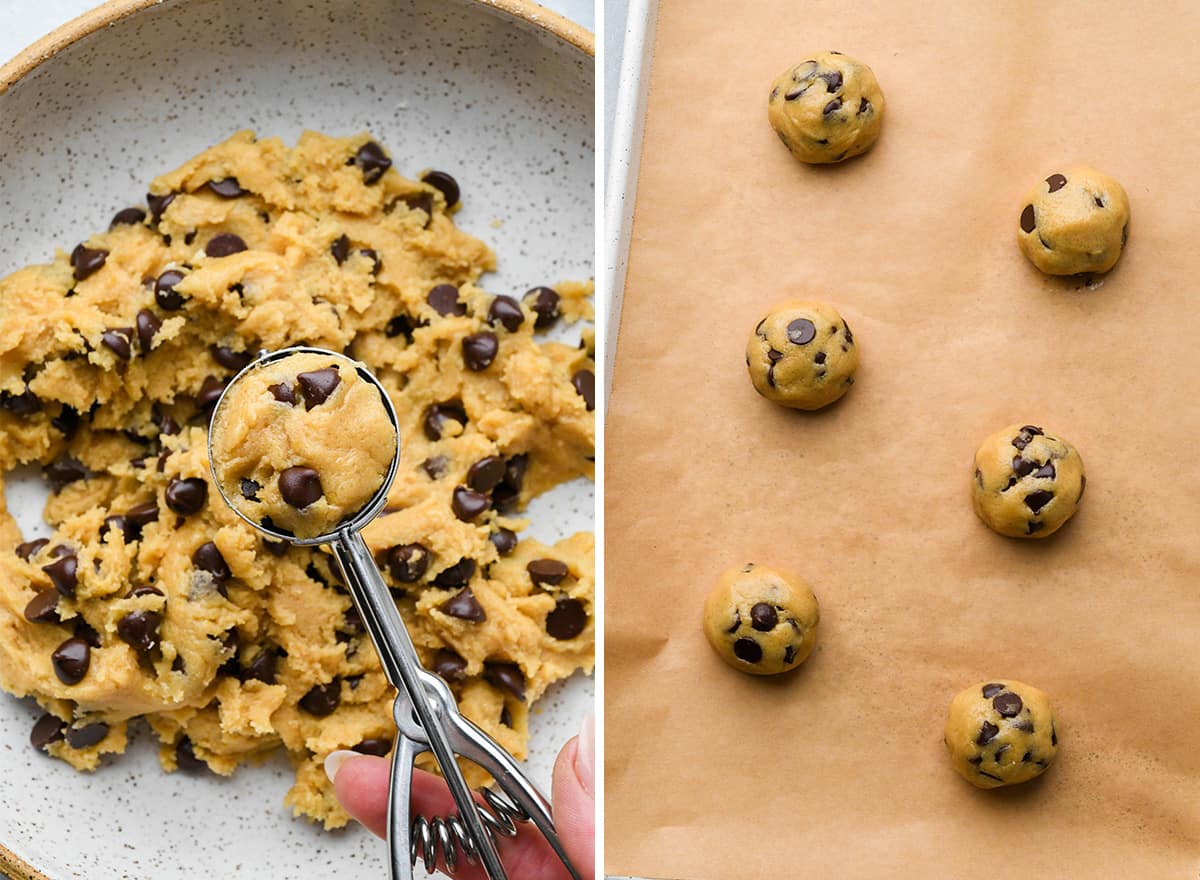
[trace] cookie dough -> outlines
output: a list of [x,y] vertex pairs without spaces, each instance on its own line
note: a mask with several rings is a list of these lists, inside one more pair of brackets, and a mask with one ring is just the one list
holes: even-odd
[[999,679],[977,684],[962,691],[952,700],[945,728],[944,740],[955,770],[967,781],[980,788],[988,789],[1025,782],[1043,773],[1053,761],[1057,752],[1058,738],[1054,715],[1047,697],[1043,692],[1023,682]]
[[1014,424],[986,437],[976,452],[972,495],[976,514],[994,531],[1007,536],[1026,538],[1043,538],[1057,531],[1076,511],[1087,485],[1081,457],[1073,445],[1044,431],[1040,426]]
[[1116,264],[1127,241],[1130,210],[1127,194],[1116,180],[1093,168],[1078,166],[1052,174],[1028,192],[1019,220],[1018,241],[1023,252],[1034,265],[1044,273],[1058,275],[1107,272]]
[[[220,500],[206,455],[206,426],[222,387],[261,350],[311,344],[368,364],[397,409],[403,455],[384,510],[364,531],[425,665],[448,681],[465,715],[519,757],[525,754],[531,708],[549,685],[593,664],[593,537],[585,532],[546,546],[523,536],[529,500],[568,479],[593,477],[594,421],[586,376],[595,374],[589,347],[546,341],[534,325],[542,316],[516,291],[489,294],[477,282],[496,263],[491,249],[452,223],[443,188],[403,177],[369,135],[335,139],[309,131],[293,147],[243,131],[153,182],[146,205],[120,212],[111,228],[90,236],[76,249],[0,280],[0,476],[21,464],[41,465],[52,490],[44,511],[50,539],[28,542],[0,504],[0,685],[15,695],[35,697],[48,716],[31,722],[33,744],[85,771],[125,748],[128,725],[138,717],[159,738],[164,768],[232,773],[239,764],[283,747],[297,771],[287,804],[332,828],[347,822],[322,770],[323,757],[339,747],[386,753],[392,739],[391,690],[329,554],[266,540]],[[590,283],[554,284],[553,326],[590,316]],[[470,765],[474,785],[487,779]]]
[[382,488],[396,450],[396,433],[377,388],[357,374],[358,363],[342,356],[299,352],[251,369],[229,389],[214,413],[211,439],[215,475],[225,496],[247,518],[275,530],[285,530],[302,539],[332,533],[341,522],[357,515]]
[[854,336],[847,323],[833,307],[824,303],[793,300],[777,305],[760,320],[749,337],[746,350],[746,361],[752,383],[759,394],[776,403],[796,409],[815,410],[834,402],[843,396],[854,382],[854,374],[859,364],[859,351]]
[[881,130],[885,109],[884,97],[873,73],[867,65],[841,53],[830,51],[816,54],[779,75],[772,84],[768,102],[768,118],[773,129],[795,158],[807,164],[836,163],[865,152],[875,143]]
[[709,595],[704,608],[703,627],[707,639],[722,660],[739,671],[759,675],[772,675],[788,671],[803,663],[813,650],[819,618],[819,607],[810,587],[802,578],[792,572],[751,564],[724,571]]

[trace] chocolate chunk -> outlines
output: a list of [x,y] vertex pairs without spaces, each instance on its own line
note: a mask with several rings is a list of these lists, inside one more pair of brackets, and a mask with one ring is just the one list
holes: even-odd
[[278,383],[268,387],[268,391],[270,391],[276,401],[293,406],[297,403],[293,386],[286,383]]
[[176,198],[177,193],[169,193],[162,195],[147,194],[147,202],[153,222],[157,224],[167,208]]
[[176,763],[179,770],[190,773],[200,772],[208,769],[208,765],[195,754],[194,746],[190,738],[185,736],[178,743],[175,750]]
[[77,637],[73,637],[64,641],[52,654],[52,665],[58,678],[65,684],[72,685],[79,683],[86,675],[90,664],[90,648],[86,641]]
[[297,374],[297,381],[306,405],[306,410],[310,410],[324,403],[333,393],[341,382],[337,366],[331,366],[313,371]]
[[1004,690],[1004,685],[997,683],[991,683],[983,685],[982,694],[984,698],[989,699]]
[[832,93],[842,88],[843,82],[843,74],[839,71],[831,71],[833,72],[818,74],[815,78],[822,79],[826,82],[827,93]]
[[463,362],[466,368],[474,372],[479,372],[484,370],[492,364],[498,352],[499,345],[497,336],[488,330],[464,336],[462,343]]
[[210,346],[210,352],[219,365],[233,371],[239,371],[246,367],[255,357],[251,351],[239,351],[227,346],[215,346]]
[[392,740],[382,737],[366,738],[356,745],[351,747],[351,750],[361,754],[383,757],[389,754],[392,748]]
[[797,345],[802,345],[806,344],[814,339],[816,335],[816,329],[814,324],[811,320],[804,318],[800,318],[790,322],[787,326],[786,330],[787,336],[790,342]]
[[140,536],[143,526],[158,520],[159,508],[155,502],[147,502],[129,509],[125,514],[125,520]]
[[278,482],[279,490],[284,501],[293,507],[300,509],[308,507],[323,496],[323,490],[318,472],[310,467],[300,466],[295,466],[286,469],[279,475]]
[[262,681],[267,684],[276,684],[277,652],[270,648],[265,648],[258,652],[252,661],[243,668],[241,678],[243,682],[254,680]]
[[243,239],[234,233],[220,233],[209,240],[205,247],[205,254],[212,258],[221,258],[230,256],[247,250],[247,246]]
[[182,272],[175,270],[167,270],[157,277],[154,285],[155,299],[158,306],[166,311],[174,311],[182,308],[185,301],[183,295],[175,291],[175,286],[181,282],[185,276]]
[[593,371],[586,369],[581,369],[572,376],[571,382],[576,391],[584,400],[586,411],[593,411],[595,407],[595,375]]
[[57,610],[58,601],[61,594],[57,589],[46,589],[38,592],[27,604],[24,610],[25,619],[33,623],[61,623]]
[[486,620],[486,613],[469,587],[464,589],[439,605],[438,609],[446,615],[473,622],[482,622]]
[[345,263],[349,256],[350,240],[347,235],[343,234],[331,244],[330,251],[339,266]]
[[485,662],[483,676],[486,681],[498,688],[507,691],[521,701],[525,702],[525,678],[523,672],[517,664],[504,662]]
[[1023,704],[1021,698],[1017,694],[1006,691],[995,696],[992,702],[995,709],[1002,717],[1011,718],[1019,714],[1023,708]]
[[63,457],[45,466],[44,475],[50,483],[53,491],[58,492],[68,484],[85,479],[88,475],[87,469],[76,459],[69,457]]
[[1048,177],[1045,182],[1048,184],[1048,192],[1053,193],[1065,186],[1067,182],[1067,178],[1060,173],[1055,173]]
[[101,336],[102,344],[111,350],[122,360],[129,361],[132,353],[131,344],[134,328],[128,327],[123,328],[111,328],[103,332]]
[[998,735],[999,730],[998,726],[987,721],[984,721],[981,726],[979,735],[976,740],[976,745],[985,745]]
[[1015,474],[1019,477],[1024,477],[1033,471],[1038,465],[1038,463],[1025,458],[1021,456],[1017,456],[1012,459],[1012,468]]
[[140,348],[143,356],[151,351],[154,337],[161,328],[161,322],[149,309],[141,309],[136,316],[136,330]]
[[856,115],[863,115],[871,109],[871,104],[868,98],[862,96]]
[[501,557],[509,556],[515,548],[517,544],[517,536],[514,532],[506,528],[500,528],[489,536],[489,539],[494,546]]
[[207,498],[208,486],[206,481],[201,478],[184,478],[174,477],[170,481],[165,492],[165,500],[168,507],[174,512],[185,516],[200,512],[204,508]]
[[457,587],[466,585],[476,570],[476,564],[474,560],[467,558],[462,558],[454,565],[441,571],[434,577],[433,584],[442,587]]
[[427,295],[427,303],[439,314],[443,316],[464,316],[467,312],[466,305],[458,300],[459,289],[455,286],[450,284],[439,284],[432,288]]
[[326,717],[336,710],[340,702],[341,680],[335,677],[331,682],[314,686],[299,700],[299,706],[308,713],[319,717]]
[[429,566],[430,556],[428,549],[419,542],[394,546],[387,551],[386,556],[387,566],[394,580],[400,583],[413,583],[418,581],[426,572]]
[[736,657],[741,660],[752,664],[760,662],[763,654],[761,646],[756,642],[749,638],[739,638],[734,642],[733,651]]
[[751,617],[753,629],[763,632],[771,631],[778,623],[778,615],[776,610],[770,603],[755,603],[751,610]]
[[60,719],[49,713],[44,713],[37,721],[31,731],[30,742],[35,749],[43,750],[50,744],[63,740],[66,723]]
[[545,626],[547,633],[553,638],[559,640],[567,640],[575,638],[585,629],[588,618],[584,605],[580,600],[572,598],[560,598],[557,602],[555,608],[547,615]]
[[432,670],[438,675],[448,682],[458,682],[464,679],[467,666],[467,661],[454,651],[448,648],[443,648],[438,650],[434,657]]
[[1043,507],[1053,499],[1055,493],[1045,490],[1039,490],[1029,493],[1024,499],[1027,507],[1035,514],[1039,513]]
[[1026,233],[1032,233],[1036,227],[1035,214],[1034,208],[1032,204],[1027,204],[1023,210],[1020,219],[1020,227]]
[[244,498],[249,501],[256,502],[260,500],[257,493],[261,490],[262,486],[257,482],[251,479],[244,478],[240,480],[240,491]]
[[423,424],[425,436],[430,440],[435,441],[441,439],[447,421],[454,421],[465,427],[468,420],[462,405],[455,401],[431,405],[426,413]]
[[234,177],[230,177],[219,180],[215,180],[207,182],[204,187],[221,198],[231,199],[243,196],[250,193],[241,187],[238,180]]
[[545,330],[552,326],[561,315],[560,306],[561,298],[557,292],[551,288],[543,286],[538,286],[527,291],[523,298],[524,304],[534,312],[536,317],[534,326],[536,330]]
[[0,409],[6,410],[18,416],[26,416],[31,415],[41,410],[41,401],[27,388],[20,394],[14,394],[7,392],[0,392]]
[[214,542],[210,541],[199,546],[192,555],[192,562],[197,569],[208,572],[217,581],[224,581],[231,577],[231,572],[223,556]]
[[440,191],[444,197],[448,209],[459,203],[460,195],[460,189],[456,180],[447,173],[435,170],[428,172],[421,177],[421,181]]
[[491,491],[504,478],[506,467],[504,459],[498,456],[488,456],[479,460],[472,465],[467,474],[467,485],[477,492],[486,493]]
[[59,556],[54,562],[42,567],[42,571],[48,575],[58,593],[67,598],[74,598],[78,581],[77,576],[78,563],[76,555],[72,552],[66,555]]
[[447,471],[448,461],[447,456],[434,456],[425,460],[421,466],[430,479],[435,480],[445,475]]
[[70,727],[65,730],[65,738],[68,745],[76,749],[88,748],[101,742],[107,735],[109,731],[108,725],[103,722],[96,722],[79,727]]
[[826,104],[823,109],[823,115],[827,116],[835,112],[841,108],[843,104],[841,97],[835,98]]
[[381,146],[372,140],[360,146],[353,160],[362,171],[364,183],[368,185],[375,184],[392,165],[392,161],[384,152]]
[[159,647],[159,629],[163,616],[157,612],[149,610],[135,610],[118,619],[117,632],[121,639],[129,644],[142,654],[149,654]]
[[73,278],[79,283],[89,277],[105,265],[109,251],[101,249],[91,249],[80,243],[73,251],[70,257],[70,262],[73,268]]
[[569,568],[565,563],[556,559],[545,558],[534,560],[527,564],[526,568],[532,582],[538,586],[558,586],[569,574]]
[[32,541],[23,543],[17,546],[14,551],[17,556],[25,561],[29,561],[32,556],[36,554],[49,543],[48,539],[42,538]]
[[525,315],[518,302],[512,297],[500,295],[492,301],[487,314],[487,324],[494,326],[497,322],[510,332],[514,332],[518,330],[525,320]]
[[110,223],[110,230],[122,225],[137,225],[143,223],[147,216],[145,211],[139,208],[133,207],[121,210],[115,215]]

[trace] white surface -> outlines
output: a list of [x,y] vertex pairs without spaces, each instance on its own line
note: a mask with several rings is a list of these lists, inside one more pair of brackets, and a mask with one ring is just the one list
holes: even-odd
[[[464,206],[455,222],[496,247],[501,268],[482,282],[492,292],[520,292],[533,284],[594,274],[593,64],[575,50],[521,25],[499,26],[506,16],[458,0],[169,0],[160,7],[92,35],[0,96],[0,275],[47,256],[55,246],[70,247],[126,205],[142,203],[148,180],[239,128],[249,126],[292,142],[304,126],[332,133],[372,129],[403,171],[435,166],[452,172],[462,185]],[[28,747],[29,729],[39,712],[31,703],[0,695],[0,841],[54,878],[125,878],[385,876],[383,844],[357,828],[328,835],[281,807],[292,773],[282,758],[262,768],[244,768],[231,779],[161,773],[150,737],[136,738],[126,755],[108,759],[98,773],[84,776]],[[577,678],[547,695],[533,711],[530,773],[544,789],[557,748],[575,729],[592,700],[591,680]],[[591,527],[591,486],[575,484],[540,500],[530,512],[544,538]],[[0,33],[11,39],[15,4],[0,0]],[[23,524],[38,516],[33,494],[13,505]],[[83,3],[18,4],[68,14]]]

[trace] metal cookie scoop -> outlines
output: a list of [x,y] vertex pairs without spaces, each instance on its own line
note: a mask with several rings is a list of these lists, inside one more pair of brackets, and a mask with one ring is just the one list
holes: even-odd
[[[360,532],[383,508],[400,459],[398,417],[383,387],[368,369],[356,367],[359,378],[376,388],[395,432],[395,449],[387,475],[375,495],[362,509],[328,533],[303,539],[249,519],[224,492],[213,459],[212,435],[223,405],[236,384],[259,368],[299,353],[338,357],[337,353],[313,347],[293,347],[272,353],[264,352],[231,380],[214,407],[208,441],[210,468],[223,499],[244,521],[274,540],[302,546],[329,544],[363,622],[378,653],[386,677],[398,692],[393,711],[398,733],[393,748],[388,810],[389,876],[394,880],[412,880],[412,867],[419,855],[432,870],[440,847],[448,870],[454,871],[459,848],[469,861],[481,863],[491,880],[508,880],[496,848],[495,835],[515,836],[514,821],[532,821],[548,841],[573,879],[580,880],[557,836],[547,802],[522,772],[510,754],[460,713],[452,693],[444,680],[424,669],[402,619]],[[458,807],[459,817],[410,820],[409,807],[415,756],[431,750]],[[456,761],[456,755],[473,762],[489,773],[504,794],[487,791],[483,797],[494,813],[475,801]]]

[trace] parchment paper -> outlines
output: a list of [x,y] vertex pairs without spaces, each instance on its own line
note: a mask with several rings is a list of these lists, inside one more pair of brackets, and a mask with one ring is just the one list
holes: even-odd
[[[663,0],[606,445],[606,870],[672,878],[1200,878],[1200,251],[1196,246],[1200,206],[1200,9],[1195,4],[874,2]],[[698,624],[703,598],[721,569],[750,560],[799,569],[814,583],[823,613],[816,652],[798,672],[773,681],[727,669],[707,646]],[[969,496],[973,449],[985,435],[1011,422],[1041,424],[1075,442],[1084,458],[1089,486],[1079,514],[1053,539],[1023,542],[994,535],[973,516]],[[765,122],[770,79],[812,51],[834,47],[871,64],[887,97],[888,117],[876,150],[841,167],[805,168],[790,157]],[[1078,161],[1093,164],[1122,181],[1133,203],[1129,248],[1096,290],[1040,276],[1014,241],[1024,192],[1037,181]],[[1013,790],[977,791],[951,771],[941,739],[946,707],[957,690],[990,677],[1015,677],[1049,692],[1061,723],[1060,757],[1042,779]],[[795,295],[828,299],[844,312],[863,350],[858,382],[844,401],[817,415],[785,411],[753,393],[742,359],[747,334],[772,302]]]

